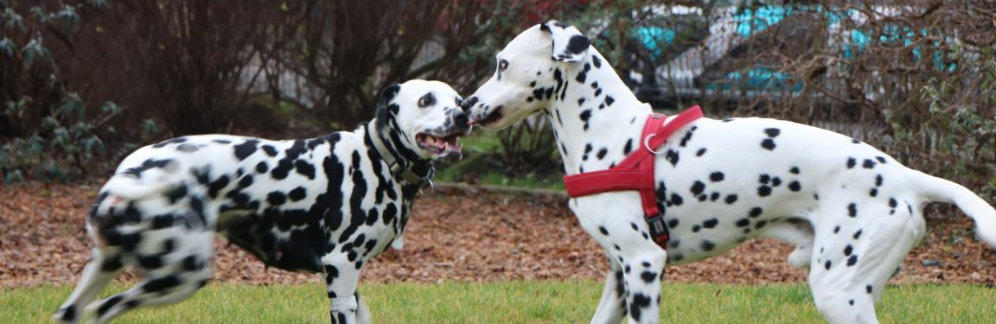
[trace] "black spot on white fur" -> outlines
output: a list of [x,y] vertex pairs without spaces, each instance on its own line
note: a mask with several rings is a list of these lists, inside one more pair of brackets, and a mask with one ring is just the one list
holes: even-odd
[[703,240],[702,242],[701,240],[700,247],[705,251],[711,251],[715,246],[716,245],[712,242],[707,240]]
[[586,36],[576,35],[571,37],[568,43],[567,47],[567,51],[573,54],[579,54],[585,51],[589,46],[591,42]]
[[[909,202],[901,200],[893,186],[883,187],[884,176],[894,180],[895,169],[888,165],[889,159],[865,145],[854,146],[838,138],[836,143],[813,136],[807,128],[759,119],[730,119],[720,123],[704,122],[699,133],[683,132],[660,147],[658,167],[664,166],[654,183],[658,191],[656,197],[665,222],[673,237],[668,244],[667,259],[671,261],[698,259],[750,237],[751,233],[779,230],[786,224],[813,231],[817,238],[826,238],[841,244],[818,241],[816,248],[820,251],[811,268],[813,275],[820,276],[827,272],[854,271],[862,256],[860,247],[871,243],[864,240],[877,238],[862,235],[864,226],[877,226],[876,213],[887,204],[895,214],[906,203],[908,212],[913,212]],[[555,64],[574,75],[564,77],[576,81],[571,89],[572,101],[563,105],[564,114],[566,125],[578,125],[579,132],[573,132],[563,123],[558,123],[558,141],[570,138],[586,145],[581,159],[588,168],[612,165],[619,162],[617,152],[627,155],[642,148],[641,138],[612,140],[592,136],[632,128],[639,130],[642,120],[624,113],[632,111],[631,107],[615,106],[615,102],[630,104],[630,95],[617,93],[618,85],[602,77],[601,58],[592,52],[581,64]],[[619,241],[617,237],[625,233],[608,232],[607,228],[618,228],[618,218],[609,217],[615,211],[604,211],[597,219],[602,224],[585,224],[586,228],[598,228],[598,233],[592,233],[605,246],[609,247],[612,263],[619,261],[616,275],[627,297],[624,305],[632,320],[639,321],[655,315],[648,310],[655,294],[640,290],[659,279],[661,274],[631,266],[643,260],[623,260],[622,255],[638,256],[640,251]],[[812,143],[827,144],[826,149],[801,155],[795,148]],[[818,211],[822,220],[815,226],[794,216]],[[727,130],[747,131],[728,133],[735,135],[747,134],[733,144],[718,141]],[[647,239],[645,223],[631,223],[632,230]],[[855,303],[853,294],[842,294],[832,304]],[[606,118],[599,109],[610,107],[620,118]],[[593,129],[614,122],[611,129]],[[827,229],[831,229],[834,235],[824,235]],[[850,139],[853,144],[863,144],[855,139]],[[736,145],[742,140],[751,145]],[[596,158],[606,162],[591,163]],[[621,276],[622,269],[631,275]],[[858,281],[858,291],[864,282]]]
[[761,143],[761,147],[768,150],[774,150],[776,146],[776,145],[772,139],[768,138],[766,139],[764,139]]
[[[116,272],[128,265],[151,274],[131,293],[114,295],[97,303],[97,317],[140,306],[151,298],[172,297],[178,292],[196,290],[208,282],[213,254],[202,246],[211,244],[211,233],[220,233],[270,266],[287,270],[324,273],[329,287],[328,296],[353,295],[352,291],[336,292],[340,271],[358,271],[367,258],[377,254],[378,243],[392,240],[403,231],[414,196],[422,185],[420,178],[432,175],[432,162],[417,155],[395,120],[379,120],[364,125],[345,142],[341,133],[305,140],[281,141],[213,135],[190,136],[164,141],[136,152],[121,166],[122,172],[114,177],[141,178],[168,174],[175,183],[147,197],[157,202],[152,204],[115,195],[117,188],[112,180],[101,192],[87,219],[101,243],[106,258],[93,260],[99,272]],[[408,171],[416,175],[415,179],[403,178],[381,160],[388,153]],[[59,311],[60,318],[69,321],[78,319],[78,306],[70,303]],[[388,101],[378,108],[396,115],[399,109],[417,109],[414,105],[404,108]],[[340,252],[349,264],[322,264],[324,260],[336,260]],[[371,136],[378,136],[387,151],[373,147]],[[226,154],[201,154],[210,148]],[[341,317],[344,310],[333,310],[334,318]],[[225,215],[227,221],[217,224],[218,215]],[[441,99],[439,91],[431,99]]]

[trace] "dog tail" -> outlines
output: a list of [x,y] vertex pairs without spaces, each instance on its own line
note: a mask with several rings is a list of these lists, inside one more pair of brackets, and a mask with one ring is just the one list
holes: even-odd
[[134,168],[129,169],[121,168],[118,173],[111,177],[101,190],[128,200],[139,200],[151,196],[159,194],[164,194],[173,189],[179,184],[183,182],[183,175],[178,171],[182,169],[178,161],[172,160],[159,167],[149,168],[138,174],[133,173]]
[[103,190],[125,199],[130,200],[140,200],[144,198],[158,194],[163,194],[176,186],[171,182],[143,182],[133,179],[115,176],[106,183]]
[[958,184],[948,180],[936,177],[911,169],[914,174],[913,181],[919,190],[922,197],[928,200],[953,203],[976,222],[976,232],[979,238],[990,246],[996,249],[996,210],[983,199],[968,189]]

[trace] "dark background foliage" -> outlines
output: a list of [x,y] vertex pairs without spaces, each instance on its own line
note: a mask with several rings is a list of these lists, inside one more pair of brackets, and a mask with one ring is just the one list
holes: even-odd
[[[641,98],[668,112],[699,102],[712,117],[755,115],[793,120],[839,131],[876,145],[912,167],[959,181],[992,200],[996,194],[996,111],[996,5],[987,1],[916,1],[900,7],[884,1],[769,1],[473,0],[465,1],[409,0],[323,1],[89,0],[0,0],[0,171],[5,184],[26,179],[67,180],[106,175],[118,160],[137,146],[181,134],[223,132],[276,137],[306,137],[351,128],[372,115],[373,98],[382,84],[414,78],[441,79],[466,94],[494,71],[493,54],[524,27],[553,18],[575,24],[589,35]],[[495,150],[467,152],[469,161],[486,161],[488,167],[506,175],[530,172],[555,179],[560,171],[548,128],[542,124],[520,125],[499,133]],[[707,18],[722,14],[735,15],[755,29],[748,35],[715,38],[722,21]],[[694,79],[673,78],[660,71],[704,67]],[[794,8],[777,23],[767,25],[758,12]],[[664,30],[674,33],[654,45],[638,32]],[[758,71],[778,71],[760,87],[751,76]],[[687,53],[720,48],[718,60]],[[699,15],[675,15],[675,8],[697,8]],[[858,33],[869,40],[859,48],[853,45]],[[454,179],[476,181],[471,174]]]

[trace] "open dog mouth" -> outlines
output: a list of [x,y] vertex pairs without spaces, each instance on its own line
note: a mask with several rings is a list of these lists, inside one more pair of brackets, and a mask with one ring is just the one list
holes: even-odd
[[442,136],[438,136],[425,133],[418,133],[415,137],[418,146],[425,151],[433,155],[438,156],[447,155],[453,153],[460,153],[462,148],[457,142],[460,134],[453,134]]

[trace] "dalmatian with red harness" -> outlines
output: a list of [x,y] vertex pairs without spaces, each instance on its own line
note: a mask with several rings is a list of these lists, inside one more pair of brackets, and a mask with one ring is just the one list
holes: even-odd
[[961,185],[907,168],[888,155],[863,142],[833,132],[786,121],[761,118],[737,118],[718,120],[702,117],[697,106],[670,118],[653,114],[649,105],[638,101],[588,39],[575,28],[552,21],[526,29],[497,54],[497,72],[464,102],[472,123],[491,129],[502,129],[538,111],[551,121],[566,171],[565,183],[571,199],[569,205],[583,227],[604,248],[611,265],[593,323],[630,322],[657,323],[664,263],[686,263],[717,255],[752,237],[773,237],[795,244],[789,263],[809,270],[808,281],[816,306],[825,319],[833,323],[877,323],[874,306],[909,250],[925,236],[925,223],[920,206],[929,201],[952,202],[976,221],[978,237],[996,247],[996,212],[988,203]]
[[[97,245],[78,285],[54,317],[61,322],[91,321],[105,322],[137,307],[175,303],[186,299],[207,283],[213,272],[213,239],[216,232],[271,266],[287,270],[320,273],[325,279],[333,323],[370,322],[370,315],[356,291],[360,271],[364,263],[393,243],[397,249],[416,193],[433,177],[433,159],[461,154],[455,139],[469,129],[459,94],[443,82],[414,80],[385,87],[380,96],[376,118],[352,132],[339,132],[311,139],[278,141],[229,135],[204,135],[180,137],[142,148],[127,156],[101,190],[86,220],[87,230]],[[142,272],[144,279],[125,292],[95,302],[99,292],[128,265]]]

